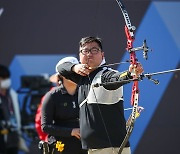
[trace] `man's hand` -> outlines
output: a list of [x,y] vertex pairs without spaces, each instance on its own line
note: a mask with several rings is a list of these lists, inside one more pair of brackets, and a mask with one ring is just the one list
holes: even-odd
[[80,129],[78,128],[74,128],[73,130],[72,128],[71,136],[75,136],[76,138],[80,139]]
[[89,75],[89,74],[92,70],[88,68],[90,67],[86,64],[77,64],[73,66],[72,71],[73,71],[78,74],[82,76],[86,76]]
[[135,77],[136,78],[140,76],[138,75],[141,75],[144,71],[142,65],[139,63],[135,64],[137,65],[133,65],[131,64],[129,68],[129,72],[131,72],[131,75]]

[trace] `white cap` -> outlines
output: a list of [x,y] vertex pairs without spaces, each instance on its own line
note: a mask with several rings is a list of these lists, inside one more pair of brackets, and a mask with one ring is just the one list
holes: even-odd
[[62,59],[56,64],[55,70],[58,74],[58,70],[57,69],[59,65],[65,63],[66,62],[70,62],[74,64],[79,64],[79,62],[77,58],[73,57],[66,57]]
[[57,69],[59,65],[65,63],[66,62],[70,62],[74,64],[79,64],[79,62],[77,58],[73,57],[66,57],[62,59],[56,64],[55,71],[57,72],[51,76],[50,79],[51,82],[55,82],[56,84],[57,80],[57,76],[59,73],[58,74],[58,69]]

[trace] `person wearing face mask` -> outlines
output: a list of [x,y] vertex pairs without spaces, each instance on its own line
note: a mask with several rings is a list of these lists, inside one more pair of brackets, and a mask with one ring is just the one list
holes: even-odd
[[0,64],[0,154],[17,154],[19,149],[19,137],[21,133],[20,128],[21,130],[21,122],[19,106],[18,97],[17,93],[11,87],[10,71],[9,70],[6,66]]

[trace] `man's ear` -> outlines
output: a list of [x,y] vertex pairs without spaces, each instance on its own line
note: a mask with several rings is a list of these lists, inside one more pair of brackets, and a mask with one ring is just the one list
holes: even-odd
[[102,60],[104,57],[104,52],[100,52],[102,53]]

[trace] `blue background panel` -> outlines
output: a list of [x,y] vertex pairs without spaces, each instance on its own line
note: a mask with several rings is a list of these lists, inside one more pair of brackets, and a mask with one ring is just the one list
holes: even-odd
[[[152,52],[149,52],[149,58],[146,62],[142,57],[141,51],[138,51],[137,56],[138,59],[143,65],[145,73],[150,73],[158,71],[162,71],[175,68],[177,67],[180,61],[180,50],[179,46],[180,42],[180,35],[178,35],[179,31],[180,22],[180,18],[177,18],[177,15],[180,14],[180,2],[152,2],[136,32],[136,39],[134,43],[134,47],[141,46],[144,39],[146,39],[148,45],[152,50]],[[144,107],[145,109],[141,116],[137,119],[134,130],[130,139],[131,143],[132,151],[134,151],[147,127],[161,99],[172,78],[173,73],[168,74],[155,76],[152,78],[160,80],[160,85],[155,85],[150,81],[146,79],[139,83],[140,93],[139,105]],[[130,103],[131,89],[132,85],[128,85],[124,87],[125,91],[124,90],[125,96],[125,105],[127,108]],[[117,68],[121,71],[128,68],[125,65],[121,65]],[[129,55],[130,54],[126,53],[121,61],[125,61],[125,60],[129,59]],[[128,117],[130,113],[126,111],[126,117]]]

